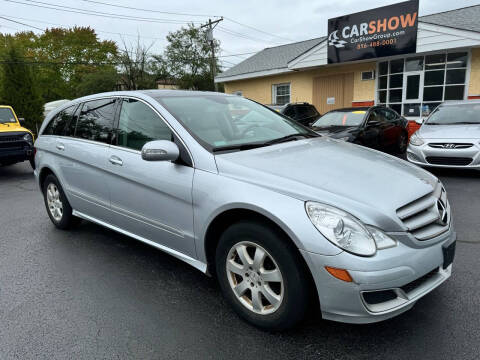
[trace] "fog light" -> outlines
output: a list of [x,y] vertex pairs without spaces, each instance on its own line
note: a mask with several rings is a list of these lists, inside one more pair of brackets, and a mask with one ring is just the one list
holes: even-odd
[[353,280],[348,271],[344,269],[340,269],[327,266],[325,266],[325,269],[334,277],[343,281],[348,282],[353,282]]

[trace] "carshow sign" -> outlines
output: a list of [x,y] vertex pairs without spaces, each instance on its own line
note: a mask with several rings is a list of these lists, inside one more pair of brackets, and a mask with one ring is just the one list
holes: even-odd
[[418,20],[418,0],[413,0],[335,18],[328,20],[328,63],[336,63],[411,53],[416,52]]

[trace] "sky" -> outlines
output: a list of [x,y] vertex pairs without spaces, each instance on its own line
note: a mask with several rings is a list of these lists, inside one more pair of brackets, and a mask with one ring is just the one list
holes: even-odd
[[[167,43],[165,38],[168,33],[177,30],[191,22],[199,26],[211,19],[225,18],[214,30],[214,37],[220,40],[222,50],[219,56],[222,66],[226,69],[264,48],[327,35],[327,19],[391,4],[400,1],[362,0],[243,0],[239,1],[225,0],[180,0],[174,1],[130,0],[0,0],[0,33],[14,33],[20,30],[31,30],[39,33],[47,27],[56,27],[89,26],[95,29],[101,39],[113,40],[121,45],[123,41],[130,45],[136,42],[138,35],[144,44],[151,47],[151,53],[161,54]],[[480,0],[420,0],[419,16],[480,4]],[[107,17],[105,13],[135,17],[135,20],[113,18]],[[97,16],[80,12],[85,11],[97,11]],[[146,11],[123,8],[118,6],[132,7]],[[21,23],[10,22],[4,18],[16,21]],[[106,3],[116,6],[109,6],[100,3]]]

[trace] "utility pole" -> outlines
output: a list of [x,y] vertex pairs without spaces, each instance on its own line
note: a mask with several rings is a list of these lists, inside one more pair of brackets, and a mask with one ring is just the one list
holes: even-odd
[[211,68],[212,78],[214,82],[214,87],[215,91],[218,91],[218,86],[216,82],[215,84],[216,69],[215,50],[215,46],[213,34],[213,29],[217,26],[219,22],[223,21],[223,17],[214,21],[213,22],[210,18],[207,24],[201,26],[201,28],[208,27],[206,36],[208,41],[210,42],[211,50]]

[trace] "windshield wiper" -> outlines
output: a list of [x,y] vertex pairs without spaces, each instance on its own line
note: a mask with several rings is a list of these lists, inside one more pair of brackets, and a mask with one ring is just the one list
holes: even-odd
[[294,140],[298,140],[298,137],[309,138],[317,137],[320,135],[314,134],[291,134],[286,136],[271,140],[264,143],[262,144],[267,145],[269,145],[281,143]]
[[214,152],[226,151],[235,150],[239,150],[239,151],[252,149],[260,147],[267,146],[263,143],[246,143],[248,144],[243,144],[229,145],[225,146],[213,147],[211,151]]
[[453,123],[449,123],[445,125],[450,125],[465,124],[469,124],[480,125],[480,122],[455,122]]
[[285,142],[293,140],[298,140],[298,137],[309,138],[319,137],[321,135],[313,134],[291,134],[286,136],[264,142],[260,143],[253,143],[241,144],[213,147],[211,151],[213,152],[217,152],[235,150],[241,151],[246,150],[262,147]]

